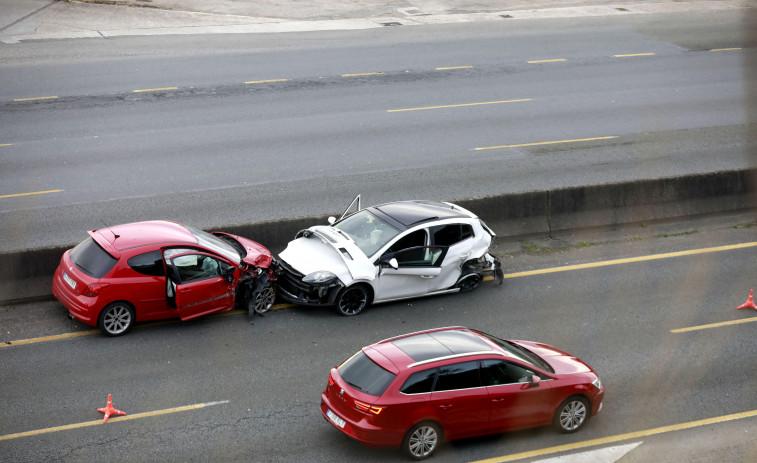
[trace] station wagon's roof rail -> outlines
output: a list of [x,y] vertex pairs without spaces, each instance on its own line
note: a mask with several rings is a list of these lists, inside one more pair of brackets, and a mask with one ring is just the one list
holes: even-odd
[[493,350],[488,350],[486,351],[477,351],[445,356],[441,357],[434,358],[421,361],[410,364],[407,368],[411,368],[422,365],[436,362],[446,360],[465,357],[472,356],[488,354],[494,355],[498,355],[503,357],[507,357],[504,353]]
[[385,344],[389,343],[404,353],[413,362],[408,366],[413,366],[445,359],[481,354],[496,353],[496,349],[482,338],[480,334],[463,327],[451,327],[419,332],[386,340],[376,344]]
[[433,333],[431,332],[454,330],[466,330],[470,331],[471,329],[461,326],[451,326],[449,327],[444,327],[424,330],[405,334],[388,338],[377,342],[376,344],[380,344],[393,341],[399,339],[415,336],[420,334]]

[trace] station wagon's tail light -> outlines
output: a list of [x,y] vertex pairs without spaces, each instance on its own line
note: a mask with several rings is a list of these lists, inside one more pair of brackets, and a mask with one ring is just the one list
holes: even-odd
[[375,414],[373,415],[378,415],[387,407],[382,407],[372,406],[368,404],[355,400],[355,405],[357,409],[366,413]]
[[110,284],[104,283],[95,283],[87,286],[83,292],[83,295],[89,297],[94,297],[99,295],[101,291]]

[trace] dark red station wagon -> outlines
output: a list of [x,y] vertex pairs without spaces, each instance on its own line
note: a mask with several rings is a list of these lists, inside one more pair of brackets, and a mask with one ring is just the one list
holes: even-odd
[[321,397],[321,412],[330,423],[345,434],[369,447],[401,448],[410,457],[417,460],[429,457],[443,440],[452,440],[551,424],[564,433],[575,432],[602,409],[604,389],[595,371],[578,358],[547,345],[528,341],[508,341],[464,327],[451,327],[424,331],[391,338],[365,347],[330,372],[327,386]]
[[71,316],[87,324],[98,326],[108,337],[127,333],[135,322],[175,318],[185,320],[238,307],[261,313],[270,308],[274,300],[272,256],[267,248],[249,239],[221,232],[209,233],[189,226],[167,221],[146,221],[113,226],[88,232],[89,237],[63,255],[53,278],[53,294],[68,310]]

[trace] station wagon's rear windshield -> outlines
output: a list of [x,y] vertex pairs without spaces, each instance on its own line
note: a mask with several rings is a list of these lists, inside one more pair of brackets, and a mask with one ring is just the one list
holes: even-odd
[[90,276],[96,278],[101,278],[107,274],[113,267],[116,264],[117,260],[103,249],[90,237],[82,242],[72,249],[69,256],[71,260],[78,269]]
[[394,379],[395,375],[385,370],[372,361],[367,355],[360,351],[342,364],[337,370],[342,379],[352,387],[364,393],[374,396],[381,396]]

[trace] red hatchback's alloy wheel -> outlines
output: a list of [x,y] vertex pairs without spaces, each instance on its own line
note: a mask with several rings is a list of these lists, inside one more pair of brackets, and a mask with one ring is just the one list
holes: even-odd
[[102,330],[105,335],[113,337],[122,335],[128,332],[134,323],[135,319],[134,311],[128,303],[124,302],[116,302],[108,305],[102,310],[98,318],[98,327]]
[[259,291],[254,291],[249,303],[254,311],[259,314],[263,314],[269,310],[273,305],[276,295],[274,288],[269,286]]

